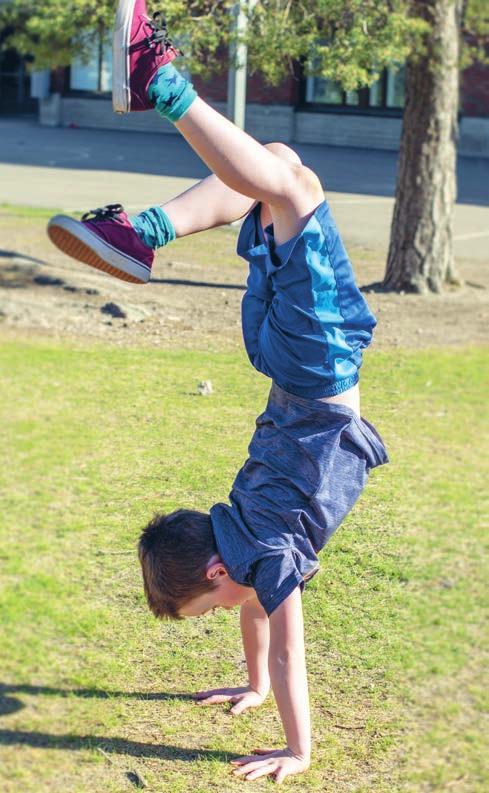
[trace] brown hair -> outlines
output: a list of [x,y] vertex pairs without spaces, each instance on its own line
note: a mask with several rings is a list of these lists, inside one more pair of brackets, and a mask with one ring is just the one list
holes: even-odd
[[146,597],[150,608],[158,618],[182,619],[179,611],[186,603],[202,594],[211,591],[216,585],[205,577],[207,561],[218,552],[209,515],[193,510],[181,509],[167,515],[157,513],[143,531],[138,544],[139,557],[142,569]]

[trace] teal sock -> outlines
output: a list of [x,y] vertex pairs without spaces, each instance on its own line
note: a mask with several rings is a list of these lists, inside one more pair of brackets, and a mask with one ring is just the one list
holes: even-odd
[[192,84],[174,67],[171,62],[160,68],[148,87],[148,97],[158,113],[171,122],[176,122],[184,116],[197,96],[196,92]]
[[162,247],[176,238],[176,231],[170,218],[160,206],[154,206],[137,215],[129,217],[129,221],[144,244],[153,249]]

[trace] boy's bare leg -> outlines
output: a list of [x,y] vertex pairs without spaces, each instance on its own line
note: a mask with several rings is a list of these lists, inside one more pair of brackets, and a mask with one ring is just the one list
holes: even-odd
[[269,205],[274,225],[274,236],[277,244],[281,244],[301,231],[308,218],[324,197],[319,178],[307,167],[283,160],[197,97],[187,112],[175,125],[199,156],[221,181],[234,191]]
[[[232,222],[246,214],[256,202],[228,186],[213,174],[162,206],[164,210],[172,220],[177,237],[183,236]],[[301,171],[303,167],[297,153],[282,143],[275,142],[264,146],[256,145],[278,160],[280,167],[284,165]],[[335,396],[324,398],[325,402],[336,402],[347,406],[360,416],[360,393],[358,384],[347,391]],[[275,233],[276,209],[263,202],[261,212],[261,221],[263,228],[273,220]],[[323,199],[322,189],[320,200],[317,194],[317,202]],[[289,233],[286,240],[294,234]],[[257,143],[251,139],[252,143]]]
[[[177,237],[181,237],[201,231],[234,222],[247,214],[257,202],[229,187],[214,174],[212,174],[162,206],[164,210],[172,221]],[[275,157],[298,166],[302,165],[298,155],[287,146],[281,143],[274,143],[266,144],[265,148]],[[272,220],[270,209],[267,205],[263,203],[261,215],[262,223],[266,227]]]
[[[117,61],[114,73],[114,108],[121,112],[154,108],[162,116],[172,122],[218,179],[235,193],[269,206],[274,226],[275,243],[281,244],[301,231],[311,214],[324,199],[320,183],[316,175],[303,165],[283,160],[226,119],[198,97],[191,84],[174,67],[171,62],[177,54],[167,36],[164,26],[155,26],[150,20],[141,26],[134,21],[146,16],[145,0],[119,0],[117,22],[114,31],[114,52],[125,55]],[[91,266],[133,283],[147,283],[150,279],[155,250],[169,243],[177,235],[170,216],[159,206],[151,207],[136,217],[127,217],[119,204],[111,204],[85,214],[81,222],[66,216],[55,216],[48,225],[48,233],[54,243],[67,254]],[[205,220],[204,228],[230,219],[217,211]],[[240,202],[236,210],[237,218],[250,208]],[[187,224],[182,233],[191,233]],[[191,204],[196,197],[191,193]]]
[[234,191],[212,174],[161,206],[172,221],[177,238],[231,223],[246,215],[255,202],[245,196]]
[[[226,185],[216,175],[214,173],[162,206],[173,222],[177,238],[235,221],[247,213],[256,202]],[[287,166],[291,165],[296,169],[301,169],[301,160],[293,150],[282,143],[275,142],[263,146],[257,145]],[[360,394],[358,384],[347,391],[335,396],[324,398],[325,402],[335,402],[349,406],[356,414],[360,416]],[[273,207],[263,202],[261,212],[261,221],[263,228],[273,220],[275,232],[276,213]],[[294,235],[289,233],[286,239]],[[323,195],[321,190],[321,201]]]

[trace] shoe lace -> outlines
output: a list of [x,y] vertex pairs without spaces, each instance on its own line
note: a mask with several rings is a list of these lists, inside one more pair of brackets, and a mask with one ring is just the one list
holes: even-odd
[[[172,41],[168,35],[166,21],[161,12],[157,11],[153,15],[152,19],[147,19],[147,25],[151,28],[152,32],[146,39],[147,45],[152,48],[155,48],[158,55],[163,55],[168,48],[176,49],[174,46]],[[180,55],[184,54],[179,50]]]
[[124,222],[118,217],[124,210],[122,204],[111,204],[95,209],[91,209],[82,216],[82,221],[103,220],[113,220],[120,223]]

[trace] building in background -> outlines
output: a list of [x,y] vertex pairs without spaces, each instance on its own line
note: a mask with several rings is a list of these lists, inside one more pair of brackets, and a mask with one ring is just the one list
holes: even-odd
[[15,49],[11,48],[5,50],[1,49],[3,43],[12,30],[6,28],[0,31],[0,114],[18,114],[33,113],[37,112],[37,102],[31,94],[31,81],[27,69],[26,59],[20,55]]
[[[346,92],[331,80],[302,76],[298,69],[277,87],[267,86],[258,75],[248,78],[246,118],[246,129],[259,140],[322,144],[396,150],[399,144],[404,98],[404,69],[387,69],[378,81],[369,88]],[[59,70],[51,76],[37,73],[31,81],[32,87],[28,90],[29,79],[21,58],[16,62],[14,53],[0,63],[0,113],[26,110],[32,112],[36,104],[32,96],[39,98],[39,116],[41,124],[156,132],[174,134],[173,126],[152,113],[140,113],[118,116],[112,112],[110,93],[112,69],[112,57],[110,41],[102,41],[94,48],[93,56],[88,64],[75,60],[70,68]],[[477,63],[463,72],[460,110],[461,130],[459,150],[463,155],[489,157],[489,67]],[[223,73],[204,84],[197,79],[195,83],[200,94],[222,112],[226,112],[227,74]]]

